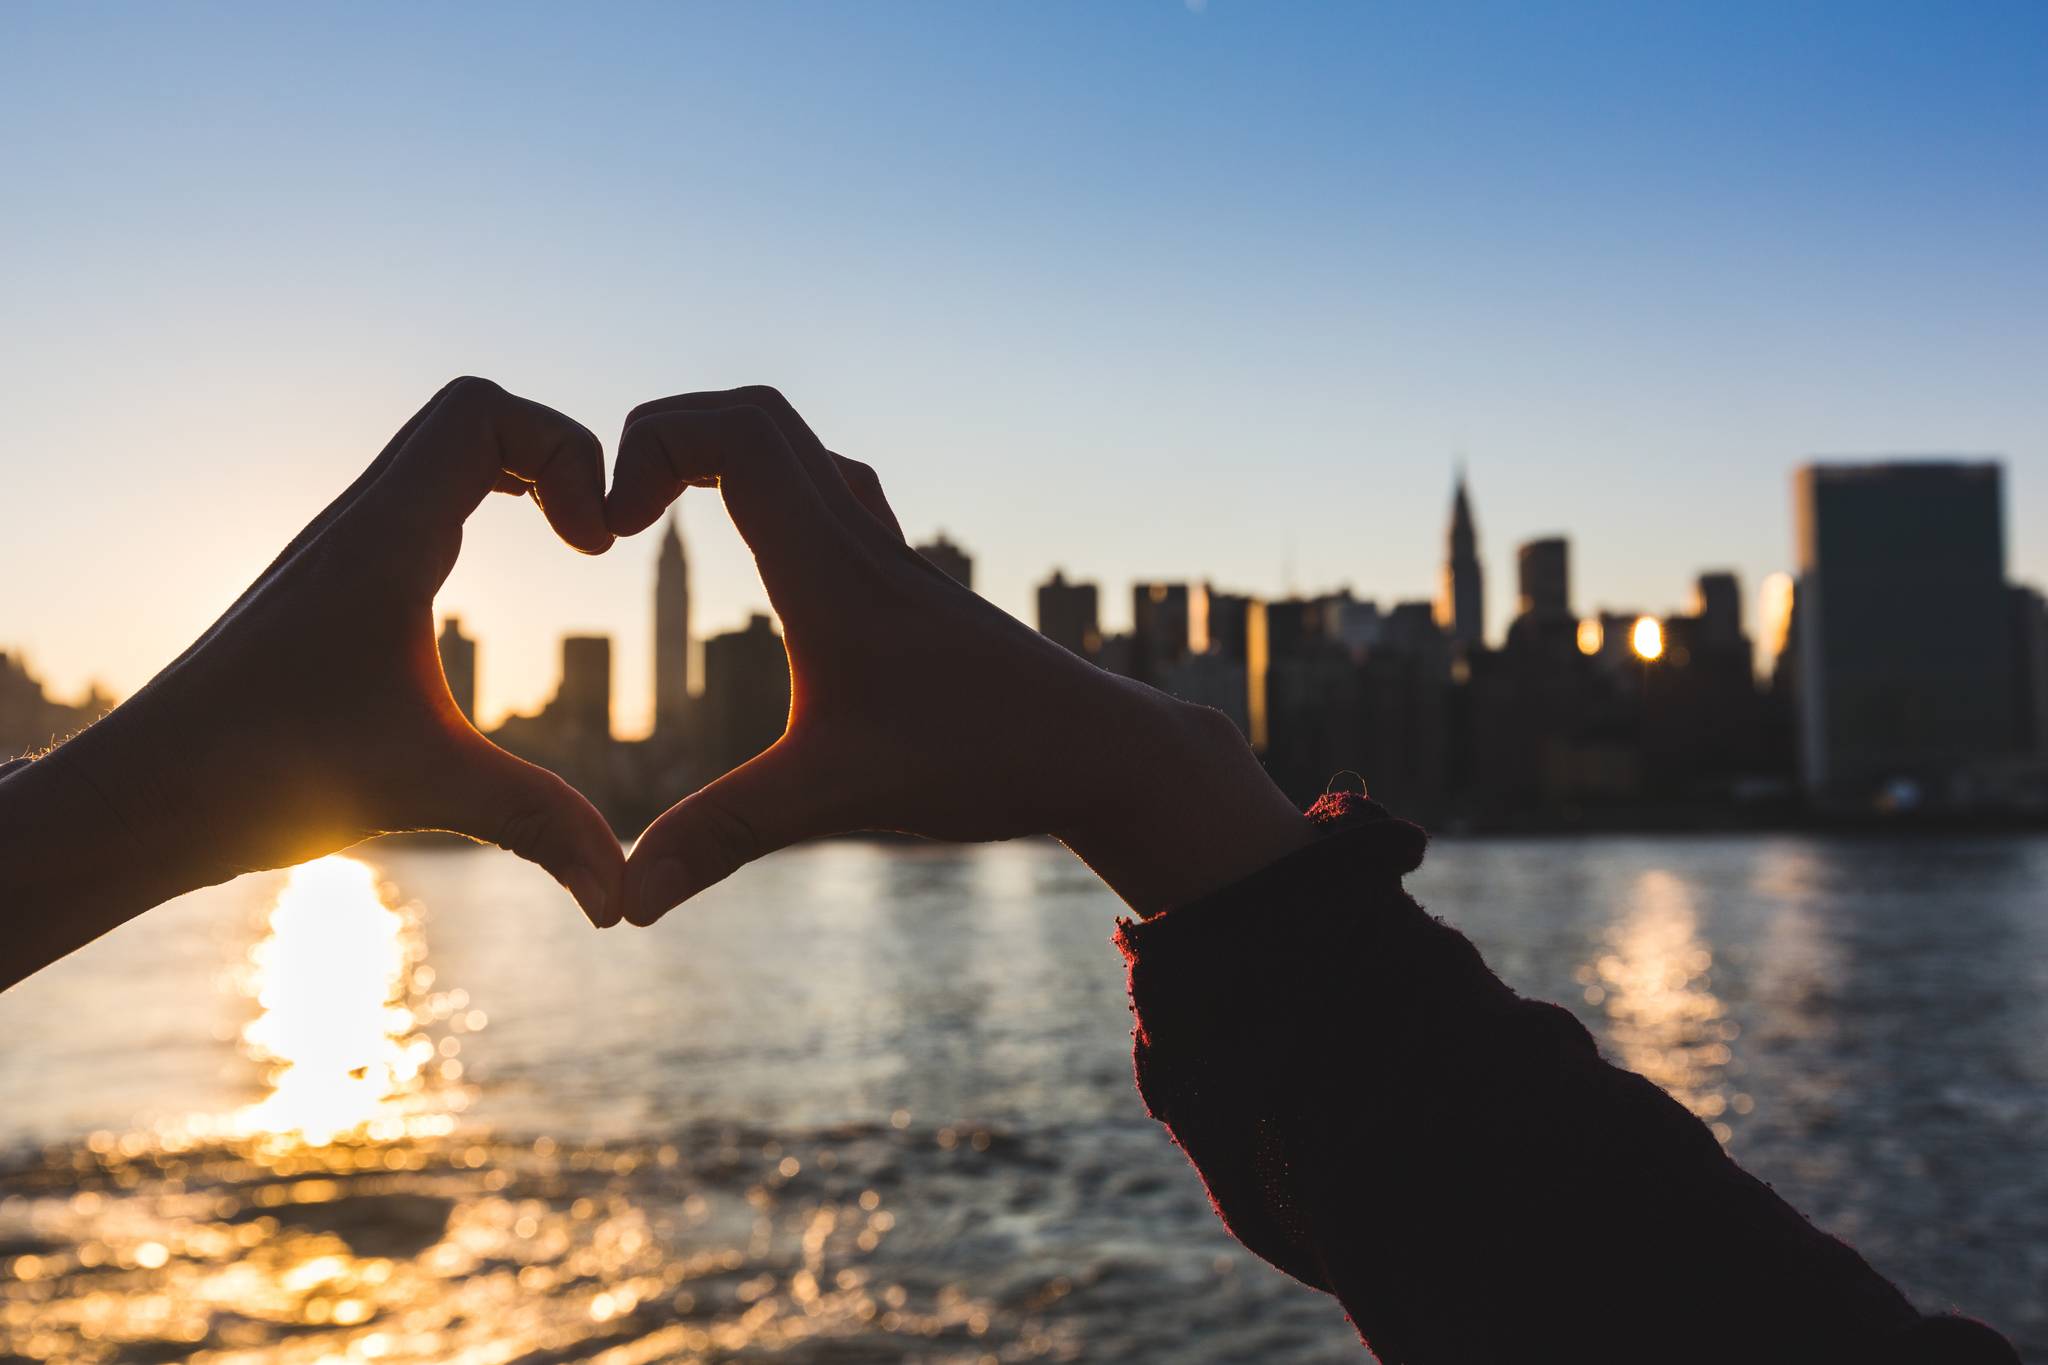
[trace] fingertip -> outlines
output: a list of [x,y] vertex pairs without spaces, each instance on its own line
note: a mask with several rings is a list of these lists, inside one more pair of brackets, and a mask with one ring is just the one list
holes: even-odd
[[578,865],[565,870],[561,879],[593,927],[603,928],[610,922],[616,922],[616,911],[604,889],[604,880],[591,868]]
[[643,863],[629,863],[624,897],[623,918],[637,926],[645,927],[653,924],[700,889],[692,884],[686,868],[677,858],[660,856]]
[[651,417],[632,421],[621,436],[614,464],[612,485],[604,500],[604,518],[610,532],[619,537],[634,535],[652,525],[680,491],[681,483],[674,475]]

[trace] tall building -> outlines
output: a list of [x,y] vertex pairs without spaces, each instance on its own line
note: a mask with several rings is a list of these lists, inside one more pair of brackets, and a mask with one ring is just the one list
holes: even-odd
[[1092,583],[1076,583],[1065,580],[1061,571],[1056,569],[1050,579],[1037,588],[1038,627],[1041,633],[1077,655],[1093,659],[1100,648],[1098,587]]
[[914,547],[916,551],[964,587],[972,589],[972,558],[959,546],[952,541],[941,531],[929,543]]
[[463,716],[474,725],[475,719],[477,645],[475,640],[463,633],[459,617],[451,615],[445,618],[437,643],[443,673],[451,694]]
[[1483,574],[1476,549],[1476,531],[1465,478],[1461,467],[1456,481],[1446,558],[1439,595],[1435,604],[1435,619],[1457,646],[1476,646],[1483,643],[1484,628]]
[[1517,554],[1519,614],[1544,619],[1562,619],[1571,617],[1569,573],[1569,542],[1561,535],[1530,540],[1519,547]]
[[569,744],[611,739],[611,642],[608,636],[565,636],[562,641],[562,672],[558,692],[547,710],[547,718],[559,728],[557,732]]
[[1798,557],[1799,738],[1802,776],[1809,793],[1864,801],[1883,788],[1896,799],[1902,788],[1938,802],[1953,794],[1975,764],[2008,756],[2016,749],[2015,665],[2005,580],[2002,469],[1993,461],[1914,460],[1877,463],[1813,463],[1797,471],[1795,486]]
[[783,642],[767,616],[755,613],[744,630],[708,637],[704,643],[703,740],[708,768],[716,773],[739,765],[773,744],[786,728],[790,704],[790,672]]
[[690,706],[690,594],[688,566],[676,514],[671,513],[658,555],[654,601],[654,736],[669,741],[686,733]]
[[1133,677],[1157,686],[1166,669],[1190,653],[1195,633],[1193,598],[1200,589],[1191,590],[1186,583],[1135,583],[1132,592],[1133,616]]
[[1203,593],[1206,603],[1206,630],[1208,651],[1227,659],[1242,662],[1247,659],[1250,616],[1257,603],[1248,595],[1219,591],[1205,583]]
[[2023,755],[2048,761],[2048,601],[2034,588],[2014,584],[2009,590],[2015,666],[2015,694],[2017,710],[2017,748]]
[[1716,648],[1733,647],[1743,639],[1741,595],[1738,577],[1732,571],[1714,571],[1699,575],[1694,589],[1691,614],[1698,619],[1701,639]]

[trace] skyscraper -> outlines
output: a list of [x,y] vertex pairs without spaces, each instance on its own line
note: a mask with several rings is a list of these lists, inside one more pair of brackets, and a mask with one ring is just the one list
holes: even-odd
[[1561,535],[1530,540],[1519,547],[1517,557],[1520,614],[1548,620],[1569,618],[1571,614],[1569,583],[1569,542]]
[[687,732],[690,703],[690,601],[689,572],[676,514],[672,511],[659,549],[654,600],[654,736],[669,741]]
[[929,543],[912,548],[964,587],[972,588],[972,558],[960,547],[951,541],[941,531]]
[[705,756],[711,771],[723,771],[738,766],[775,742],[784,731],[790,707],[790,672],[783,642],[767,616],[754,613],[745,629],[710,637],[705,641],[704,736]]
[[[1188,655],[1195,633],[1191,590],[1186,583],[1135,583],[1132,592],[1133,614],[1133,675],[1143,681],[1157,686],[1166,668]],[[1206,638],[1206,618],[1200,632]]]
[[2048,760],[2048,602],[2038,590],[2015,584],[2008,591],[2014,642],[2015,684],[2017,715],[2017,747],[2022,754]]
[[459,616],[446,616],[437,642],[443,673],[451,694],[463,716],[474,725],[475,719],[477,645],[475,640],[463,633]]
[[1799,739],[1802,775],[1809,792],[1857,800],[1904,781],[1938,802],[1975,763],[2007,756],[2016,748],[2013,642],[2005,580],[2001,467],[1992,461],[1917,460],[1876,463],[1815,463],[1798,470],[1795,487],[1798,546]]
[[1038,628],[1042,634],[1077,655],[1091,659],[1100,647],[1098,590],[1096,584],[1068,582],[1057,568],[1051,578],[1037,588]]
[[566,743],[577,744],[611,740],[611,642],[609,636],[565,636],[562,641],[562,673],[558,691],[545,714],[558,728],[557,733]]
[[1476,530],[1462,467],[1457,475],[1448,540],[1447,556],[1434,617],[1456,645],[1476,646],[1484,642],[1483,572],[1476,552]]
[[1702,573],[1696,581],[1691,614],[1698,618],[1701,637],[1705,642],[1718,648],[1732,647],[1742,639],[1741,594],[1737,576],[1728,570]]

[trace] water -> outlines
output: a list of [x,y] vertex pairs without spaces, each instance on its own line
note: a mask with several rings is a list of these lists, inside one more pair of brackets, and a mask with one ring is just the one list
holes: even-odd
[[[1339,1309],[1238,1250],[1133,1091],[1113,898],[1057,847],[1034,843],[963,849],[842,842],[788,852],[746,871],[652,931],[591,931],[541,873],[487,851],[396,844],[186,897],[0,998],[0,1359],[473,1362],[1130,1360],[1134,1361],[1363,1360]],[[1412,885],[1522,991],[1568,1002],[1614,1056],[1653,1077],[1713,1124],[1741,1159],[1930,1305],[1955,1305],[1999,1324],[2035,1359],[2048,1349],[2048,840],[1905,841],[1740,838],[1441,842]]]

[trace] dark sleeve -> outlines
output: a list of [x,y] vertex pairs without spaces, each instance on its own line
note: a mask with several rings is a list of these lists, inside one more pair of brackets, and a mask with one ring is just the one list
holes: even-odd
[[1326,798],[1309,817],[1328,827],[1318,842],[1219,895],[1119,929],[1137,1021],[1134,1061],[1143,1098],[1199,1169],[1219,1213],[1238,1239],[1281,1270],[1338,1298],[1370,1348],[1388,1365],[1505,1362],[2018,1362],[1998,1335],[1963,1319],[1923,1318],[1887,1280],[1738,1167],[1699,1121],[1649,1081],[1603,1062],[1589,1033],[1565,1009],[1520,998],[1491,973],[1469,940],[1425,913],[1399,883],[1422,860],[1424,833],[1360,797]]

